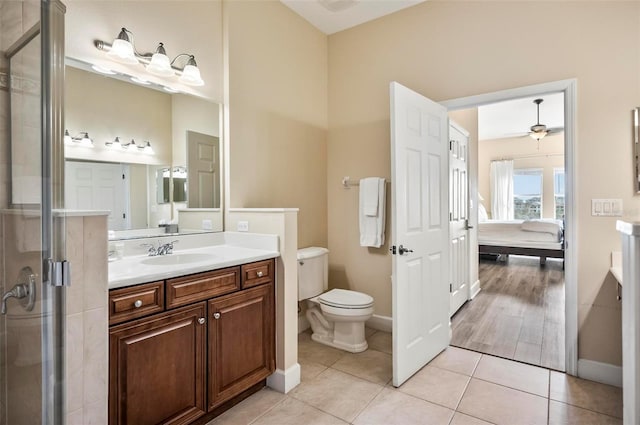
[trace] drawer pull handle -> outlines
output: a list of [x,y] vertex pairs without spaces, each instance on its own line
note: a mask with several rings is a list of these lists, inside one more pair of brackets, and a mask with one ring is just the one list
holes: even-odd
[[221,315],[219,312],[215,312],[217,313],[214,313],[213,318],[217,320],[218,319],[222,316]]
[[257,271],[256,275],[257,275],[258,278],[264,277],[262,276],[264,275],[262,271]]
[[198,323],[201,325],[205,324],[205,320],[206,322],[205,318],[201,317],[203,318],[199,318],[198,320]]
[[140,308],[143,304],[144,303],[140,300],[136,300],[134,303],[134,307],[136,308]]

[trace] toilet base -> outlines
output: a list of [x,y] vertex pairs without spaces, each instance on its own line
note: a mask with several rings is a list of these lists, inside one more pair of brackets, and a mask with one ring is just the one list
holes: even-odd
[[370,317],[370,314],[359,317],[356,321],[352,315],[348,321],[344,321],[347,317],[338,316],[328,313],[323,314],[317,305],[310,304],[306,314],[311,326],[313,332],[312,339],[317,342],[336,348],[353,353],[358,353],[367,350],[368,346],[365,337],[365,329],[364,325],[366,318]]
[[314,341],[336,348],[353,353],[358,353],[368,350],[368,344],[365,339],[364,343],[354,344],[349,344],[339,341],[334,340],[332,336],[316,334],[314,333],[311,337]]

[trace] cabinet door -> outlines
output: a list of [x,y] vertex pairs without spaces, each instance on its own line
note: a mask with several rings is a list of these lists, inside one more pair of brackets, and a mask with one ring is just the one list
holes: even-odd
[[234,294],[221,297],[209,301],[208,311],[209,317],[209,411],[215,407],[269,376],[275,369],[275,354],[274,307],[273,284],[268,284]]
[[110,334],[109,425],[126,425],[187,424],[205,413],[206,304],[203,302],[198,304],[112,327]]

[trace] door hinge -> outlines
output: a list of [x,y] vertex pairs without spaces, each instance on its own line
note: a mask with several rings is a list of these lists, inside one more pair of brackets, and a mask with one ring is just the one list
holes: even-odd
[[122,179],[125,180],[125,175],[123,172],[122,177]]
[[123,213],[122,216],[123,219],[126,219],[126,213]]
[[452,140],[450,140],[449,143],[449,150],[452,151],[453,149],[453,145],[454,141]]
[[452,285],[450,282],[450,293],[452,293],[453,292]]
[[59,261],[54,261],[51,259],[45,259],[45,270],[47,271],[47,275],[45,281],[49,283],[52,286],[60,287],[63,286],[67,287],[71,285],[71,277],[70,264],[67,260]]
[[396,255],[396,246],[394,245],[390,247],[389,250],[392,254],[392,255]]

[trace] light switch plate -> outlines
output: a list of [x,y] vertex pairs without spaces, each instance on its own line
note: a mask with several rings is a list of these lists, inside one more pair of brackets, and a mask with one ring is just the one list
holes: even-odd
[[592,199],[592,207],[591,216],[622,216],[623,212],[623,204],[622,199]]
[[237,226],[237,231],[242,232],[248,232],[249,230],[249,222],[247,221],[238,221]]

